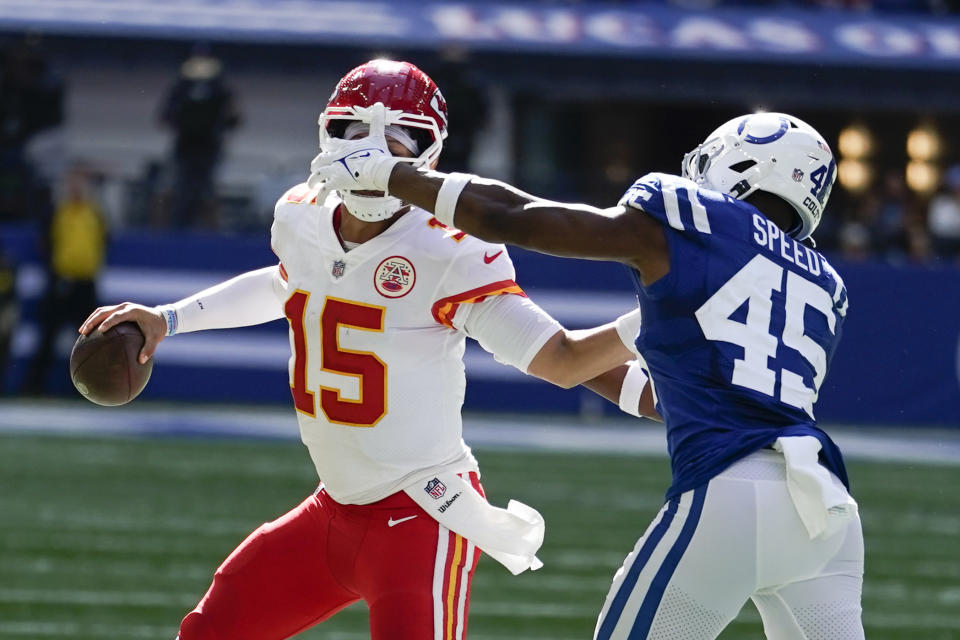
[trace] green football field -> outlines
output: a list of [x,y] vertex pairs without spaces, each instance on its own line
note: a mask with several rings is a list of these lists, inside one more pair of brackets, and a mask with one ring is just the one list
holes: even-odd
[[[305,450],[295,442],[149,438],[102,438],[0,434],[0,639],[173,639],[181,616],[201,597],[216,566],[251,529],[294,506],[313,488],[315,472]],[[545,569],[515,577],[490,559],[482,559],[474,583],[469,636],[474,640],[589,639],[612,575],[659,507],[669,474],[666,458],[541,452],[477,450],[491,502],[502,505],[512,496],[538,508],[547,519],[547,538],[541,553]],[[863,605],[868,639],[943,640],[960,637],[960,466],[851,461],[849,465],[866,532],[867,568]],[[356,605],[299,638],[358,639],[367,637],[365,607]],[[747,604],[737,621],[720,637],[726,640],[763,637],[753,605]]]

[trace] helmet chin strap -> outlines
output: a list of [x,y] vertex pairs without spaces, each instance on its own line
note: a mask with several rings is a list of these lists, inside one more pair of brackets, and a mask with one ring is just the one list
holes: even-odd
[[360,220],[366,222],[382,221],[390,218],[406,205],[400,199],[390,196],[371,197],[357,195],[348,190],[337,191],[349,213]]

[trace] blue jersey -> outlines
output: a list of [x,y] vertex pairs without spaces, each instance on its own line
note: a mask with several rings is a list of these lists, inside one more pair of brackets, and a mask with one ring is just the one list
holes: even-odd
[[840,451],[826,433],[815,426],[814,403],[839,339],[847,307],[847,293],[840,277],[820,253],[788,237],[755,207],[726,195],[697,187],[692,181],[665,174],[647,174],[629,189],[619,204],[645,211],[663,224],[669,248],[670,273],[647,287],[631,269],[642,313],[642,328],[636,343],[649,368],[658,409],[666,425],[673,476],[667,499],[702,485],[737,460],[772,443],[780,436],[814,435],[822,444],[821,460],[848,486],[848,480]]

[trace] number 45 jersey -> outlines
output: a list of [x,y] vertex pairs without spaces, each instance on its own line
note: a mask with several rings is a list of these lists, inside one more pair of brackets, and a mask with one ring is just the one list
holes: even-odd
[[422,209],[412,209],[377,236],[345,252],[336,233],[340,201],[333,195],[320,205],[312,200],[316,195],[303,185],[291,189],[276,205],[271,247],[281,260],[281,275],[287,282],[285,313],[290,325],[290,384],[302,436],[328,493],[340,503],[367,504],[397,492],[424,475],[442,469],[459,473],[477,470],[477,464],[463,440],[460,411],[465,389],[464,365],[465,333],[458,328],[457,309],[503,294],[524,294],[514,281],[514,268],[503,246],[490,244],[445,227]]
[[789,237],[752,205],[729,196],[700,188],[690,180],[665,174],[649,174],[635,182],[619,203],[640,210],[662,222],[670,253],[670,273],[647,287],[631,269],[644,323],[636,342],[649,367],[659,410],[666,424],[673,479],[667,499],[701,485],[738,459],[773,443],[778,437],[812,435],[822,443],[821,460],[848,486],[842,455],[826,433],[815,426],[814,404],[840,337],[848,302],[842,279],[820,253]]

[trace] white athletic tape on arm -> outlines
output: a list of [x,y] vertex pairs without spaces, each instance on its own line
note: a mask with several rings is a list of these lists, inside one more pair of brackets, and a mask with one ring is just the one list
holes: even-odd
[[623,381],[619,398],[619,406],[622,411],[638,417],[643,417],[639,412],[639,403],[643,392],[648,382],[648,376],[637,361],[633,361],[628,364],[628,369]]
[[456,173],[451,173],[445,179],[438,193],[436,201],[434,215],[442,223],[450,227],[455,227],[454,221],[456,205],[462,191],[471,180],[477,176],[472,174]]
[[635,342],[641,327],[641,313],[639,308],[634,310],[617,318],[615,325],[618,335],[626,348],[639,357],[640,355]]

